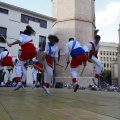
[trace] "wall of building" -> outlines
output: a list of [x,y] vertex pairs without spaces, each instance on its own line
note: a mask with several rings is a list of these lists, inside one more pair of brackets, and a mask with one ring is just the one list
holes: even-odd
[[[0,8],[7,9],[9,11],[8,14],[4,14],[0,12],[0,27],[8,28],[7,29],[7,39],[9,43],[10,41],[10,43],[14,41],[16,40],[14,39],[17,39],[20,34],[20,31],[24,31],[27,25],[29,25],[36,31],[36,35],[31,37],[34,39],[33,40],[35,45],[38,46],[39,44],[39,36],[42,35],[40,36],[44,36],[46,37],[46,41],[48,41],[47,36],[48,38],[48,35],[52,33],[52,22],[56,20],[55,19],[51,17],[46,16],[36,13],[32,13],[34,12],[30,11],[14,6],[0,2]],[[47,21],[47,28],[44,28],[40,27],[40,23],[35,22],[31,21],[30,20],[28,24],[24,23],[21,22],[21,14],[23,14],[40,19]],[[18,57],[18,49],[20,49],[20,46],[19,45],[15,45],[11,47],[9,47],[5,44],[7,43],[0,43],[0,47],[5,47],[9,50],[13,57]],[[27,81],[28,83],[32,83],[32,69],[30,68],[28,68],[28,74]],[[7,77],[8,71],[6,70],[7,73],[5,77],[5,81],[7,81]],[[12,75],[12,79],[15,75],[15,74],[14,72]]]
[[112,73],[111,71],[112,75],[111,73],[112,79],[112,85],[118,86],[118,61],[117,60],[113,60],[112,62],[111,60],[111,69]]
[[116,60],[117,58],[118,50],[117,52],[118,44],[118,43],[103,42],[100,42],[101,45],[99,51],[98,55],[99,59],[103,65],[103,70],[107,69],[105,70],[111,70],[111,66],[112,60]]

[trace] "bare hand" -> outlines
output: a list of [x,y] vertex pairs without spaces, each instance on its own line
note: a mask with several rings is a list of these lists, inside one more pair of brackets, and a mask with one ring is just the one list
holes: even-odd
[[84,60],[83,65],[86,66],[86,61],[85,62]]
[[68,64],[71,62],[68,60],[67,63]]
[[9,43],[6,44],[10,47],[13,46]]

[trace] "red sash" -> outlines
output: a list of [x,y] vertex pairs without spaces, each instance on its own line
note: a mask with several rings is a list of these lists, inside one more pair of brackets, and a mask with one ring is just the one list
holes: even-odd
[[93,43],[94,42],[89,42],[92,44],[93,54],[96,58],[98,58],[97,53],[97,51],[95,51],[95,47]]
[[[95,46],[94,46],[93,42],[89,42],[92,44],[93,54],[96,58],[98,58],[97,53],[95,50]],[[89,59],[88,62],[92,63]]]
[[2,61],[1,65],[4,66],[13,66],[13,64],[12,57],[7,55],[9,55],[9,51],[6,56],[2,59]]
[[[34,66],[34,69],[35,69],[39,71],[42,72],[39,68],[43,68],[43,65],[40,63],[39,64],[35,64],[36,66]],[[38,67],[35,67],[38,66]],[[39,68],[38,68],[39,67]]]
[[29,43],[33,41],[32,40],[26,43],[21,46],[22,52],[20,56],[20,60],[25,61],[29,59],[31,59],[35,57],[36,55],[36,50],[35,46],[31,43]]
[[53,67],[53,62],[50,56],[46,55],[45,59],[46,59],[47,64],[51,67]]
[[80,65],[82,65],[82,64],[87,58],[86,54],[84,53],[74,58],[72,58],[71,63],[71,68],[76,68]]

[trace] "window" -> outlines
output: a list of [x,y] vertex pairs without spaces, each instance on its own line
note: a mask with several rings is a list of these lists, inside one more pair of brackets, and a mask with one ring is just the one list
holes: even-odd
[[33,17],[29,17],[30,22],[31,21],[35,21],[35,18]]
[[104,54],[105,56],[105,52],[104,50]]
[[40,20],[40,27],[45,28],[47,28],[47,21],[43,20]]
[[111,56],[111,51],[110,54]]
[[111,56],[110,58],[110,62],[112,60]]
[[28,24],[29,22],[29,17],[26,15],[21,14],[21,22],[26,23]]
[[106,67],[106,63],[104,63],[104,67]]
[[108,56],[108,51],[106,53]]
[[43,52],[45,49],[46,41],[46,37],[44,36],[39,36],[39,48],[40,46]]
[[4,47],[0,47],[0,53],[6,48]]
[[0,13],[8,14],[8,10],[1,8],[0,9]]
[[40,23],[40,27],[45,28],[47,28],[47,21],[36,18],[32,17],[27,15],[21,14],[21,22],[28,24],[30,20],[31,21],[35,22]]
[[[0,27],[0,34],[2,34],[6,39],[7,28]],[[1,37],[0,38],[0,42],[5,43],[4,39]]]
[[104,57],[104,61],[106,61],[106,57]]

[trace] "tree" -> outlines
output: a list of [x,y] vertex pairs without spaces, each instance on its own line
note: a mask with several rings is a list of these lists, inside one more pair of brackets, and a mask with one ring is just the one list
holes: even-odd
[[103,76],[103,80],[104,80],[111,85],[112,84],[111,79],[111,71],[109,70],[104,70],[101,75]]

